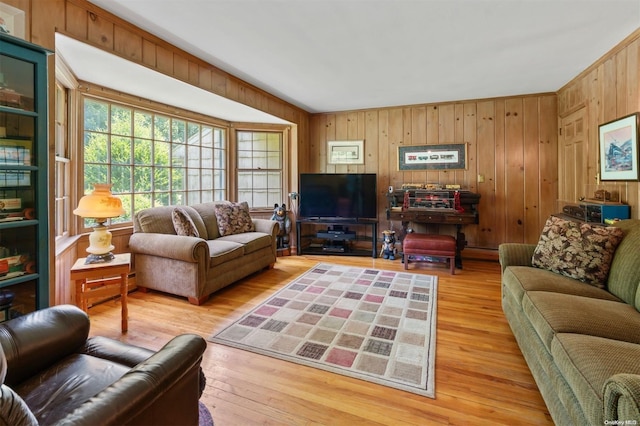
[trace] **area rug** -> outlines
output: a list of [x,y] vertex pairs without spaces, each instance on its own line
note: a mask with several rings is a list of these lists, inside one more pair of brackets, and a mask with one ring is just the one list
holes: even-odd
[[321,263],[307,271],[243,317],[209,339],[210,341],[376,383],[434,398],[434,374],[437,277],[433,276]]

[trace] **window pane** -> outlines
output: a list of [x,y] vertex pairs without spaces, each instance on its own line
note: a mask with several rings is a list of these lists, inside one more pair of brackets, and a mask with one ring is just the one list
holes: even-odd
[[213,128],[208,126],[202,126],[202,146],[208,147],[212,147],[213,145]]
[[171,169],[167,168],[155,168],[153,175],[154,176],[153,185],[154,190],[159,191],[169,191],[169,175]]
[[198,169],[188,169],[188,189],[191,190],[196,190],[200,189],[200,170]]
[[131,176],[132,166],[115,166],[115,165],[111,167],[112,172],[111,173],[112,192],[116,193],[120,193],[131,192]]
[[190,191],[188,194],[188,204],[191,205],[200,203],[200,192],[198,191]]
[[172,134],[171,132],[173,142],[179,142],[186,143],[186,125],[185,121],[173,119],[172,122]]
[[186,165],[186,158],[185,160],[186,149],[185,145],[179,144],[175,144],[172,149],[172,153],[171,162],[172,166],[177,167],[181,167]]
[[187,156],[188,160],[188,167],[200,167],[200,147],[198,146],[188,146],[188,152]]
[[209,169],[213,168],[213,150],[209,148],[201,148],[200,152],[201,166],[204,169]]
[[169,162],[171,146],[169,143],[161,142],[154,142],[154,164],[158,166],[169,166]]
[[152,161],[151,148],[152,144],[150,140],[142,139],[134,139],[134,163],[137,165],[151,165]]
[[152,167],[137,166],[133,169],[134,175],[134,192],[138,193],[141,192],[150,192],[152,188]]
[[118,135],[123,135],[128,136],[132,135],[132,119],[132,111],[130,108],[126,108],[114,105],[111,109],[111,134]]
[[84,185],[85,187],[84,194],[87,194],[93,191],[93,187],[94,183],[104,183],[109,182],[108,175],[108,165],[89,164],[85,164],[84,171]]
[[136,110],[134,114],[134,136],[140,138],[151,139],[152,137],[153,121],[152,114]]
[[187,127],[188,137],[187,142],[191,145],[201,145],[200,134],[200,126],[194,123],[189,123]]
[[[170,193],[166,192],[167,193],[156,193],[155,197],[154,198],[154,206],[167,206],[171,204],[171,200]],[[176,204],[181,204],[179,203],[173,203]]]
[[154,119],[154,139],[164,141],[171,141],[171,136],[170,119],[167,117],[156,115]]
[[98,163],[107,163],[108,159],[108,150],[107,135],[98,133],[85,132],[84,147],[84,158],[85,162]]
[[108,103],[100,102],[93,100],[85,100],[84,115],[84,127],[85,131],[108,132]]
[[131,148],[132,142],[131,138],[125,137],[116,136],[112,136],[111,141],[111,157],[113,163],[128,164],[132,164],[131,157]]
[[136,212],[143,209],[152,207],[152,201],[151,194],[144,194],[138,193],[136,194],[135,194],[133,199],[134,199],[133,211]]
[[184,190],[186,187],[186,173],[185,169],[181,168],[173,168],[172,171],[172,181],[171,188],[173,191],[180,190]]

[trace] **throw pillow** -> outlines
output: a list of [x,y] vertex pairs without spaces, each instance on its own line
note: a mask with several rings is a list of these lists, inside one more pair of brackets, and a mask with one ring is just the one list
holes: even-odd
[[172,219],[175,231],[177,235],[199,237],[199,233],[193,221],[185,210],[180,207],[175,207],[172,213]]
[[614,253],[623,237],[623,230],[617,227],[608,227],[575,222],[552,216],[546,222],[532,258],[532,265],[536,267],[549,270],[601,288],[605,287]]
[[215,212],[219,230],[221,236],[230,235],[253,231],[254,227],[252,219],[249,213],[249,207],[247,202],[242,202],[238,203],[217,204],[215,207]]

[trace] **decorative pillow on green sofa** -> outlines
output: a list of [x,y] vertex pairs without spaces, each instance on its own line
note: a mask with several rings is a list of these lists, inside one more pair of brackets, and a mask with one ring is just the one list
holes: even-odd
[[549,270],[584,282],[601,288],[605,287],[614,253],[623,237],[622,229],[615,227],[608,227],[575,222],[551,216],[546,222],[532,258],[532,265],[536,267]]
[[186,236],[190,236],[199,237],[199,233],[193,221],[186,211],[180,207],[176,207],[172,212],[172,219],[175,231],[177,235]]
[[254,230],[254,225],[249,212],[249,207],[247,202],[242,202],[238,203],[218,204],[215,207],[215,212],[219,230],[221,236],[237,234],[246,232],[250,232]]

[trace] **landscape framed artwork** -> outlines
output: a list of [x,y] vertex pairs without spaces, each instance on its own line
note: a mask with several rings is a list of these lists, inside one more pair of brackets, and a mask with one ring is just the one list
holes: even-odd
[[634,113],[603,124],[599,126],[599,142],[600,180],[607,181],[637,181],[639,177],[638,161],[639,157],[638,152],[638,124],[640,113]]
[[328,141],[328,164],[364,164],[364,140],[356,140],[352,141]]
[[466,143],[459,144],[446,144],[432,145],[410,146],[402,146],[398,148],[398,170],[402,171],[411,170],[435,170],[466,169]]

